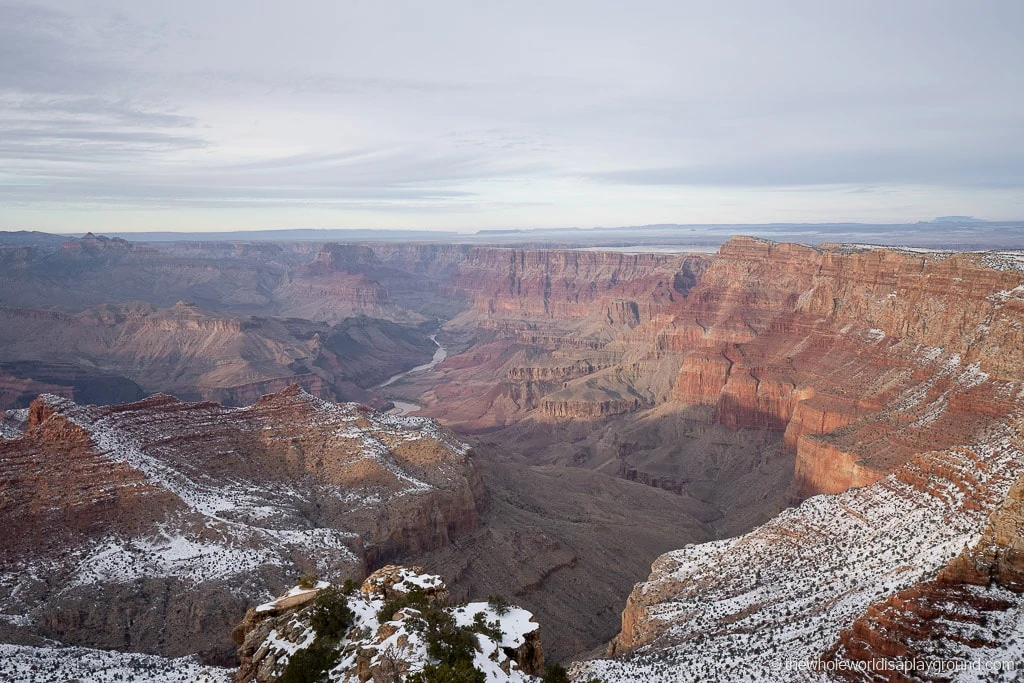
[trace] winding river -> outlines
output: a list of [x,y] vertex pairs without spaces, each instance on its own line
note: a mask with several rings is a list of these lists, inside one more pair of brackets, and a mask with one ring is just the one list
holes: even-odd
[[[409,375],[430,371],[447,357],[447,349],[436,339],[437,335],[435,334],[430,336],[431,340],[437,347],[430,362],[420,365],[391,377],[384,382],[373,388],[381,389],[386,387]],[[395,407],[388,412],[392,414],[405,415],[420,409],[419,405],[409,402],[394,400],[393,402]]]

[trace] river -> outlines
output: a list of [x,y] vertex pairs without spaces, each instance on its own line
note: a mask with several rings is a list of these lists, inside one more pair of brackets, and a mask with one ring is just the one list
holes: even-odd
[[[447,357],[447,349],[436,339],[437,335],[435,334],[430,336],[431,340],[437,347],[430,362],[420,365],[391,377],[384,382],[373,388],[378,390],[388,386],[409,375],[430,371]],[[395,407],[388,412],[392,414],[405,415],[420,409],[420,406],[414,403],[394,400],[393,402]]]

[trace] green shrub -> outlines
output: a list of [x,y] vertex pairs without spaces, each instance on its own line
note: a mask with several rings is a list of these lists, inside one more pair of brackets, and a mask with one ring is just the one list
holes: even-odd
[[454,617],[444,610],[436,609],[427,611],[424,615],[427,623],[425,638],[427,644],[427,653],[433,659],[441,663],[454,667],[461,662],[467,662],[471,665],[475,653],[478,649],[478,642],[475,634],[470,628],[457,626]]
[[461,661],[453,665],[443,663],[435,665],[426,665],[422,671],[412,675],[406,679],[407,683],[486,683],[486,677],[484,673],[474,668],[471,662]]
[[[408,626],[421,632],[427,647],[427,655],[434,663],[426,666],[423,671],[409,678],[411,683],[483,683],[486,679],[485,675],[473,667],[474,656],[479,649],[477,637],[473,626],[459,626],[452,612],[425,602],[416,606],[420,614],[408,617]],[[486,629],[490,628],[481,615],[480,621]]]
[[565,668],[559,664],[552,664],[545,667],[545,671],[542,677],[543,683],[571,683]]
[[406,607],[413,607],[421,611],[428,607],[429,603],[425,594],[421,589],[415,589],[407,593],[398,594],[384,603],[377,615],[379,622],[383,623],[390,620],[396,612]]
[[310,616],[310,623],[318,638],[337,639],[341,638],[353,621],[354,615],[348,605],[344,589],[332,586],[321,590],[315,599]]
[[311,574],[304,574],[298,580],[298,587],[304,590],[310,590],[316,587],[318,580],[318,576]]
[[309,647],[298,650],[290,657],[287,666],[275,683],[318,683],[326,680],[326,673],[336,664],[339,654],[333,648],[318,641],[314,641]]
[[503,596],[495,594],[488,597],[487,601],[490,607],[499,615],[504,615],[510,610],[511,605],[507,598]]
[[496,620],[489,622],[485,621],[484,613],[479,612],[474,615],[472,627],[473,631],[487,636],[493,640],[500,642],[504,635],[500,628],[500,622]]

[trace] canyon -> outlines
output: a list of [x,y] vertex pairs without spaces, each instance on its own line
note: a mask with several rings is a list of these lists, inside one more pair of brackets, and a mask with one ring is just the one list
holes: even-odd
[[340,581],[364,576],[370,568],[402,553],[423,553],[477,527],[485,497],[467,445],[428,419],[385,415],[361,404],[324,402],[294,386],[245,408],[226,408],[211,402],[189,403],[159,394],[131,404],[110,407],[82,406],[54,395],[42,395],[29,407],[22,434],[0,441],[3,497],[0,522],[20,533],[5,535],[0,545],[2,641],[35,646],[51,640],[77,646],[151,653],[172,657],[198,653],[208,662],[226,664],[235,658],[230,632],[249,603],[295,579],[298,571]]
[[[5,413],[0,451],[26,467],[51,451],[79,458],[82,486],[107,492],[94,510],[75,492],[61,492],[56,511],[32,511],[29,501],[60,488],[52,471],[3,480],[20,492],[10,520],[46,512],[53,539],[29,534],[7,551],[5,565],[80,537],[97,543],[111,533],[134,539],[116,547],[122,555],[175,516],[207,534],[230,536],[199,508],[126,456],[108,466],[89,426],[120,415],[180,413],[182,424],[231,421],[179,474],[227,485],[243,466],[248,489],[289,490],[287,519],[360,537],[330,558],[335,578],[361,578],[388,560],[416,564],[442,577],[455,601],[502,593],[532,612],[544,628],[544,650],[553,661],[609,655],[577,666],[575,674],[608,680],[705,680],[714,661],[730,662],[715,675],[805,679],[773,668],[781,660],[820,661],[932,656],[964,644],[948,632],[921,635],[921,615],[955,599],[985,613],[992,633],[1015,620],[1015,482],[1021,472],[1019,411],[1024,389],[1024,257],[1018,252],[953,252],[843,244],[811,246],[737,237],[710,255],[461,244],[177,243],[144,245],[91,236],[64,243],[19,244],[0,249],[0,395]],[[326,401],[358,401],[371,425],[406,419],[377,413],[397,405],[418,425],[432,425],[433,443],[462,443],[464,464],[426,475],[438,462],[404,455],[403,471],[449,497],[403,515],[377,493],[360,509],[336,508],[323,487],[391,486],[384,474],[346,464],[309,470],[308,456],[263,442],[263,410],[317,430]],[[237,622],[245,605],[290,586],[284,566],[325,573],[308,547],[254,578],[223,607]],[[198,651],[194,642],[169,647],[158,639],[72,638],[63,617],[48,617],[55,630],[37,632],[75,646],[132,649],[172,656]],[[68,611],[64,602],[21,585],[0,641],[34,646],[14,615]],[[120,433],[168,456],[182,448],[139,421],[126,420]],[[224,645],[206,661],[225,664],[232,649]],[[314,479],[313,489],[291,490],[293,477]],[[969,647],[999,644],[990,633]],[[88,483],[107,466],[113,479]],[[304,496],[327,508],[300,508]]]

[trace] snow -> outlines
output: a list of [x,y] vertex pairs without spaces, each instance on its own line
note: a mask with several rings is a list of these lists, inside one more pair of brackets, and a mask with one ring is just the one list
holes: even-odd
[[851,253],[875,250],[883,250],[896,252],[911,255],[925,255],[937,260],[944,259],[956,253],[955,251],[931,248],[891,245],[879,245],[852,243],[847,244],[845,243],[839,246],[840,253]]
[[125,681],[137,683],[171,683],[177,681],[185,683],[231,683],[235,670],[202,665],[195,656],[172,659],[152,655],[104,651],[77,647],[61,648],[47,648],[0,644],[0,679],[8,683],[47,683],[77,680],[90,683],[111,683]]
[[212,579],[251,572],[264,565],[281,563],[278,556],[271,548],[242,548],[223,543],[197,541],[180,535],[167,534],[152,538],[121,539],[116,537],[108,537],[80,561],[76,573],[68,583],[69,587],[89,585],[99,583],[126,583],[149,577],[177,577],[196,583]]
[[306,589],[296,586],[283,595],[269,602],[257,606],[254,610],[258,613],[275,611],[283,600],[297,596],[308,595],[314,595],[321,590],[330,586],[330,582],[321,581],[317,581],[314,587],[310,589]]
[[1003,290],[994,293],[988,296],[987,299],[998,303],[1005,303],[1010,300],[1020,301],[1024,301],[1024,283],[1009,290]]
[[[698,681],[713,678],[753,681],[778,680],[783,663],[814,661],[837,640],[839,629],[846,627],[873,601],[932,576],[966,546],[976,542],[987,515],[984,511],[1000,501],[1024,465],[1024,455],[1006,427],[970,447],[927,454],[873,485],[839,494],[813,497],[744,536],[697,545],[665,554],[655,562],[650,579],[639,587],[633,597],[653,603],[643,608],[659,636],[631,656],[614,660],[596,660],[575,665],[574,671],[584,678],[595,675],[608,683],[642,680],[656,682]],[[963,371],[958,358],[950,370]]]
[[402,592],[409,592],[416,589],[438,588],[444,586],[442,578],[438,575],[418,573],[404,567],[400,573],[402,577],[402,581],[392,586],[393,590],[398,590]]
[[996,270],[1003,271],[1024,271],[1024,251],[994,251],[985,253],[982,257],[982,261],[983,265]]
[[[358,653],[369,656],[369,667],[375,667],[388,660],[401,660],[407,663],[410,672],[420,671],[430,660],[421,629],[415,625],[417,610],[408,606],[396,618],[382,625],[377,616],[384,603],[380,593],[355,591],[348,595],[348,604],[354,615],[353,624],[336,647],[342,655],[327,679],[336,683],[355,683],[359,680],[356,664]],[[494,639],[484,634],[475,633],[479,649],[474,656],[474,666],[485,674],[487,683],[538,683],[538,679],[522,672],[506,653],[504,648],[518,648],[526,642],[526,636],[539,628],[530,612],[513,606],[500,610],[485,602],[473,602],[450,610],[458,625],[470,627],[479,613],[488,624],[496,624],[502,633],[500,638]],[[275,628],[260,647],[266,646],[281,667],[285,666],[291,655],[314,642],[314,634],[306,622],[308,611],[300,609],[293,614],[287,613],[279,619],[287,619],[286,631],[295,635],[285,639]],[[445,587],[439,576],[419,573],[402,567],[399,581],[390,587],[394,591],[428,588],[443,591]],[[286,595],[302,593],[301,589],[295,588]]]
[[[265,485],[237,479],[214,478],[189,463],[187,453],[175,452],[177,439],[230,418],[241,422],[253,420],[254,407],[230,409],[192,405],[187,412],[187,425],[176,411],[111,411],[100,407],[84,406],[54,395],[43,395],[43,400],[70,420],[90,433],[99,450],[114,461],[123,462],[142,472],[150,482],[174,494],[184,503],[186,511],[143,534],[129,538],[110,534],[69,555],[70,587],[106,582],[128,582],[145,577],[177,577],[194,583],[248,574],[263,566],[291,566],[296,553],[317,558],[325,573],[343,564],[358,565],[365,539],[341,528],[310,528],[302,509],[311,494],[307,483]],[[403,486],[395,491],[376,487],[326,487],[316,495],[332,495],[351,509],[380,506],[396,496],[433,492],[434,487],[402,469],[391,450],[403,443],[425,439],[436,441],[458,457],[468,453],[469,447],[431,420],[384,415],[354,403],[336,404],[303,393],[296,398],[314,409],[307,419],[314,425],[328,427],[335,437],[351,439],[357,445],[356,456],[374,460]],[[262,440],[291,439],[287,434],[277,435],[276,428],[261,433]],[[233,442],[226,440],[224,453],[233,452]]]
[[7,439],[14,439],[20,437],[28,418],[28,408],[4,411],[0,416],[0,440]]
[[532,613],[522,608],[511,606],[502,611],[498,611],[487,602],[472,602],[455,609],[456,623],[461,626],[471,625],[477,614],[482,614],[486,623],[497,622],[503,635],[497,645],[503,647],[518,648],[526,642],[525,635],[537,630],[540,626],[533,618]]

